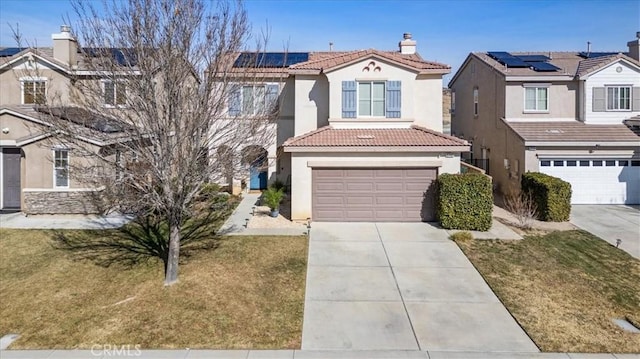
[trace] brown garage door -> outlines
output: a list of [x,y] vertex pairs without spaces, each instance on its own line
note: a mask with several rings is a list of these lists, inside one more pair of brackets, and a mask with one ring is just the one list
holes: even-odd
[[406,222],[429,221],[435,220],[435,181],[437,174],[437,168],[413,168],[409,169],[397,168],[330,168],[313,168],[313,187],[312,200],[314,221],[402,221]]

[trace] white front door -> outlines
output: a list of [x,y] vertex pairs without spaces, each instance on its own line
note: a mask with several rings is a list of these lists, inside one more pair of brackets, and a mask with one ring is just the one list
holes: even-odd
[[620,159],[565,159],[560,158],[556,159],[540,159],[540,172],[563,179],[572,185],[572,204],[640,204],[640,160]]

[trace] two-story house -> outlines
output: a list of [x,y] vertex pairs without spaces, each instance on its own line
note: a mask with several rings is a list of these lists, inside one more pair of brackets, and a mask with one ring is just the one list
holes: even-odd
[[[103,87],[104,114],[93,113],[74,106],[80,94],[74,92],[76,81],[99,81],[100,75],[86,67],[76,40],[68,26],[62,26],[61,32],[52,35],[53,47],[23,48],[0,48],[0,210],[21,210],[28,214],[55,213],[84,213],[96,211],[94,204],[87,200],[87,191],[95,191],[96,187],[91,186],[89,177],[105,175],[110,171],[96,162],[94,167],[88,156],[79,156],[79,150],[57,140],[53,132],[52,121],[64,121],[66,130],[76,134],[78,139],[86,143],[86,149],[96,153],[126,138],[125,126],[106,114],[109,109],[121,107],[124,103],[124,92],[118,84],[103,80],[98,84]],[[74,168],[81,168],[87,172],[74,174]]]
[[546,173],[570,182],[572,186],[572,204],[640,204],[640,140],[638,128],[640,115],[640,86],[639,38],[628,43],[628,52],[506,52],[500,51],[470,53],[448,85],[452,92],[452,134],[470,141],[473,150],[465,156],[465,160],[487,170],[494,180],[494,184],[501,193],[519,190],[521,174],[528,171]]
[[469,150],[468,142],[442,133],[442,76],[450,72],[450,66],[424,60],[416,51],[416,42],[406,33],[397,51],[363,50],[280,54],[272,53],[262,55],[278,61],[264,61],[263,71],[271,75],[272,83],[247,85],[233,97],[229,106],[229,112],[248,110],[250,116],[252,104],[244,105],[244,97],[254,101],[256,90],[261,95],[278,92],[280,113],[277,122],[277,137],[270,148],[264,148],[262,171],[251,171],[250,189],[266,186],[267,179],[279,179],[290,184],[292,219],[322,221],[430,221],[435,219],[434,181],[439,174],[460,172],[460,154]]

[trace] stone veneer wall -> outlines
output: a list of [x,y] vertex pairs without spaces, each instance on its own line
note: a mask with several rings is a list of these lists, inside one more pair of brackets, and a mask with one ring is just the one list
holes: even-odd
[[23,211],[27,214],[87,214],[99,212],[92,197],[95,192],[87,191],[24,191],[24,206]]

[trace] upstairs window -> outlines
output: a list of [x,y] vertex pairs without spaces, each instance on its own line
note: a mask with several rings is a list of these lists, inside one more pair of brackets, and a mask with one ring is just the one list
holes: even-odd
[[549,100],[548,96],[549,92],[549,88],[546,86],[529,86],[525,85],[525,105],[524,107],[525,111],[540,112],[547,112],[549,109]]
[[360,116],[385,117],[385,82],[358,82],[358,111]]
[[22,104],[44,104],[46,100],[46,80],[22,80]]
[[103,87],[104,105],[111,107],[121,107],[126,105],[126,88],[124,82],[110,81],[103,81]]
[[342,118],[372,117],[393,118],[401,118],[401,81],[342,81]]
[[450,109],[450,113],[453,114],[455,113],[456,101],[456,96],[455,91],[451,91],[451,96]]
[[479,92],[477,87],[473,89],[473,93],[474,109],[474,116],[478,116],[479,112]]
[[54,184],[56,188],[69,188],[69,149],[54,149]]
[[606,108],[608,111],[631,110],[631,86],[607,86],[606,89]]
[[228,111],[230,116],[236,116],[240,115],[247,116],[254,116],[267,115],[272,113],[276,107],[278,101],[279,91],[279,84],[260,84],[258,85],[248,85],[238,86],[231,91],[228,106]]

